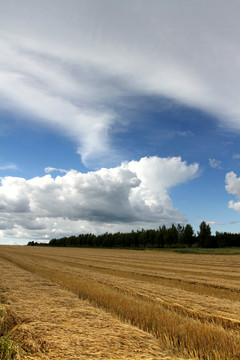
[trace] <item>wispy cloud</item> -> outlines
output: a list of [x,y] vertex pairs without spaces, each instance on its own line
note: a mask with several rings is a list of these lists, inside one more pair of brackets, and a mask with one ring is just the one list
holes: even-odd
[[[240,81],[236,80],[240,72],[240,55],[238,35],[240,31],[239,15],[240,5],[237,1],[231,2],[231,6],[223,2],[216,8],[215,2],[199,1],[190,6],[187,0],[169,2],[134,0],[130,2],[126,0],[110,2],[106,0],[98,1],[65,1],[61,0],[41,1],[36,8],[36,2],[23,0],[27,7],[15,0],[4,2],[1,7],[0,21],[1,35],[1,57],[0,61],[1,75],[0,91],[2,100],[1,107],[6,107],[17,114],[25,114],[24,118],[49,127],[71,138],[77,143],[78,151],[84,163],[89,166],[103,162],[111,156],[117,156],[111,140],[111,132],[121,117],[118,109],[116,113],[116,104],[123,104],[127,94],[166,97],[178,102],[207,111],[216,116],[223,125],[240,130],[240,105],[238,95],[240,91]],[[191,134],[182,132],[179,136],[187,136]],[[126,125],[132,119],[124,119]],[[223,27],[223,23],[232,25]]]
[[186,137],[193,136],[194,134],[192,131],[188,130],[186,131],[178,131],[175,133],[179,136]]
[[1,165],[0,166],[0,170],[19,170],[19,168],[17,167],[18,166],[12,163],[9,164]]
[[233,157],[233,159],[240,159],[240,154],[234,154]]
[[[0,92],[4,94],[12,105],[13,111],[25,113],[25,120],[39,123],[72,138],[78,145],[78,151],[81,156],[84,163],[91,162],[92,158],[98,159],[108,154],[110,150],[109,144],[108,132],[114,120],[114,112],[110,109],[98,108],[97,103],[88,105],[87,94],[87,90],[88,86],[83,83],[78,84],[78,79],[71,78],[68,67],[59,66],[60,58],[56,59],[41,53],[32,53],[33,49],[28,49],[28,45],[22,38],[21,45],[13,44],[9,45],[6,41],[2,40],[1,47],[5,56],[2,57],[1,62],[3,72],[0,87]],[[94,101],[94,97],[90,99]]]
[[224,223],[215,221],[207,221],[208,226],[209,225],[213,225],[222,226],[224,225]]
[[55,172],[66,173],[68,172],[68,171],[64,169],[51,167],[47,167],[44,169],[45,173],[49,173],[57,171]]
[[215,169],[219,169],[219,171],[222,167],[221,166],[222,162],[219,160],[215,160],[217,159],[210,158],[209,161],[210,166]]

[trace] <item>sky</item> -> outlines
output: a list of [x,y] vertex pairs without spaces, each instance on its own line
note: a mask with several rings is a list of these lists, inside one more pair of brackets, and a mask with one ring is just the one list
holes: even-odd
[[62,0],[0,0],[0,240],[0,244],[25,244],[30,240],[46,242],[51,239],[83,233],[99,233],[155,228],[164,225],[191,223],[196,233],[202,220],[210,224],[212,232],[240,232],[240,24],[239,20],[240,4],[239,0]]

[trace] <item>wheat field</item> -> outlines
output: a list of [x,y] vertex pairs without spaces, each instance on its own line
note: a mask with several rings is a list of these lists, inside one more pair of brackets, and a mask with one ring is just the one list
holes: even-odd
[[17,358],[36,359],[179,359],[227,359],[236,360],[240,358],[240,255],[213,255],[179,254],[169,252],[95,249],[36,247],[0,246],[0,290],[2,302],[13,320],[9,332],[11,337],[20,347]]

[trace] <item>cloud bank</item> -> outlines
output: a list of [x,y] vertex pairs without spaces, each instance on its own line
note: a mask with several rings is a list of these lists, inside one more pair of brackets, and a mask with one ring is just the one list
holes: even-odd
[[153,96],[166,97],[175,101],[209,112],[218,118],[221,125],[240,130],[240,104],[239,100],[240,86],[240,59],[239,39],[240,25],[238,16],[240,9],[239,1],[232,0],[230,5],[224,0],[202,1],[180,0],[165,1],[153,0],[123,0],[119,1],[103,0],[68,0],[41,0],[9,0],[1,3],[0,24],[1,34],[0,49],[1,53],[0,64],[1,74],[0,91],[1,97],[0,106],[21,115],[18,120],[33,122],[41,126],[46,126],[74,140],[85,165],[92,167],[104,163],[109,157],[118,158],[118,153],[112,143],[112,132],[117,130],[124,121],[125,126],[132,120],[127,118],[122,119],[119,108],[128,106],[132,96]]
[[108,169],[104,168],[94,172],[82,173],[72,170],[63,175],[54,178],[49,174],[42,177],[36,177],[28,180],[17,177],[5,177],[1,179],[0,194],[0,234],[2,238],[37,239],[43,240],[65,235],[77,234],[83,232],[127,231],[136,228],[158,226],[162,224],[169,225],[173,222],[185,222],[184,214],[179,213],[173,206],[168,189],[190,180],[198,175],[198,164],[188,165],[178,157],[168,158],[146,157],[136,161],[124,162],[120,166]]

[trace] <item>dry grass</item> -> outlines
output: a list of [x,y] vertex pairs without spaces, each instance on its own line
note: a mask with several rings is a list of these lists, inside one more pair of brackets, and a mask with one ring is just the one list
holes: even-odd
[[16,325],[16,321],[7,310],[5,305],[4,307],[0,300],[0,359],[3,360],[20,359],[20,353],[23,353],[18,345],[14,343],[9,334],[12,328]]
[[173,358],[178,355],[199,359],[240,359],[240,264],[240,256],[174,254],[148,251],[143,252],[119,250],[76,249],[5,247],[1,247],[0,256],[30,272],[35,273],[64,287],[77,295],[82,299],[90,300],[95,307],[104,309],[114,316],[120,318],[122,322],[129,323],[159,339],[161,346],[165,349],[174,353]]
[[128,323],[124,323],[100,309],[90,305],[88,301],[81,300],[75,295],[50,281],[22,269],[4,260],[0,260],[0,287],[2,291],[2,295],[13,318],[21,319],[10,331],[10,335],[13,340],[21,345],[26,354],[20,359],[52,359],[59,360],[63,359],[80,360],[101,360],[105,359],[120,360],[130,359],[139,360],[165,360],[174,358],[168,356],[166,352],[162,350],[158,341],[153,335],[144,332]]

